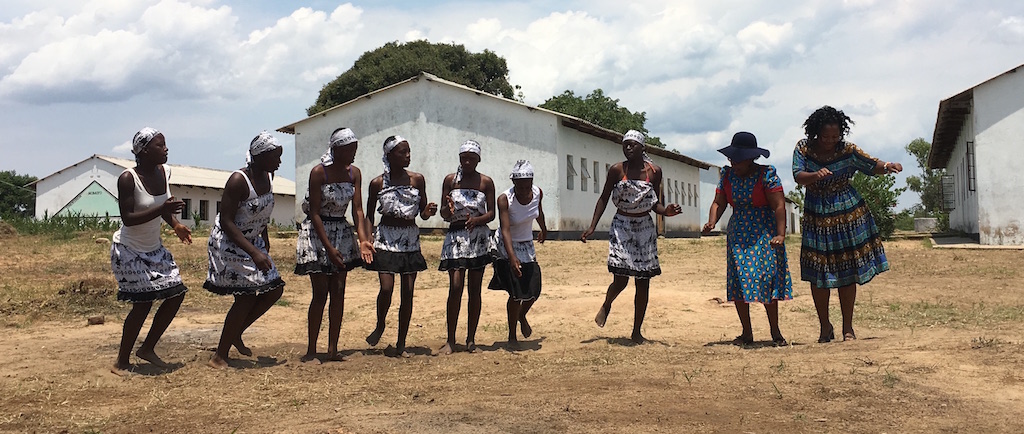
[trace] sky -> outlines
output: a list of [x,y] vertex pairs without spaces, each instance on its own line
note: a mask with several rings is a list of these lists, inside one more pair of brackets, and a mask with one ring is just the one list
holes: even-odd
[[[230,170],[242,166],[249,140],[262,130],[271,131],[304,118],[323,85],[351,67],[359,56],[388,42],[420,40],[462,44],[475,53],[488,48],[507,60],[510,84],[521,86],[527,104],[536,105],[568,89],[583,96],[598,88],[630,110],[646,112],[648,130],[678,152],[719,166],[727,162],[717,151],[738,131],[751,131],[771,154],[767,161],[780,169],[787,191],[795,186],[790,173],[793,146],[803,135],[802,123],[817,108],[826,104],[844,110],[856,123],[847,139],[879,159],[902,162],[906,170],[896,182],[920,172],[903,146],[918,137],[931,141],[939,102],[1024,63],[1024,1],[899,0],[717,1],[662,0],[510,1],[329,1],[101,0],[5,0],[0,18],[0,169],[42,177],[96,154],[130,157],[130,140],[137,130],[149,125],[165,133],[172,163]],[[293,136],[274,133],[287,147],[279,175],[295,180]],[[920,202],[910,191],[902,195],[898,209]]]

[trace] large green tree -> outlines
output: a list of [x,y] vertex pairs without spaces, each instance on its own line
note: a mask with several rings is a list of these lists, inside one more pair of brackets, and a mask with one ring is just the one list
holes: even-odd
[[515,98],[514,89],[508,82],[508,69],[505,59],[488,50],[478,53],[471,53],[462,45],[426,42],[421,40],[406,43],[390,42],[379,48],[364,53],[355,61],[354,65],[322,88],[316,102],[307,109],[307,114],[312,115],[373,91],[404,81],[422,72],[428,72],[446,80],[458,83],[481,91],[511,99]]
[[866,203],[883,238],[890,238],[896,229],[896,215],[894,211],[899,196],[907,188],[893,188],[896,182],[894,175],[887,175],[869,176],[859,172],[851,178],[851,184],[860,194]]
[[[540,107],[583,119],[596,125],[621,133],[632,129],[642,132],[646,135],[649,131],[645,128],[646,112],[632,112],[627,108],[619,105],[619,100],[610,98],[599,88],[584,97],[575,95],[573,91],[567,90],[561,94],[548,99]],[[648,136],[647,144],[661,148],[666,148],[658,137]]]
[[908,176],[906,180],[908,189],[919,194],[925,215],[939,217],[943,214],[943,201],[941,187],[941,179],[945,172],[941,169],[930,169],[927,162],[930,151],[931,144],[922,138],[917,138],[905,146],[905,150],[914,157],[922,173],[918,176]]
[[4,218],[21,217],[32,217],[34,214],[35,196],[35,192],[26,185],[37,180],[37,177],[28,175],[19,175],[14,171],[0,171],[0,217]]

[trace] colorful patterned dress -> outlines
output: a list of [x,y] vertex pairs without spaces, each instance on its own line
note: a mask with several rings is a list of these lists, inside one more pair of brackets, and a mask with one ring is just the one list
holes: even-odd
[[777,300],[788,300],[792,298],[792,284],[785,247],[773,247],[768,243],[776,233],[775,211],[769,207],[766,192],[781,192],[783,188],[774,166],[765,166],[752,176],[740,177],[727,165],[721,170],[718,192],[724,194],[733,211],[727,226],[727,297],[729,301],[771,303]]
[[801,270],[801,279],[819,288],[836,288],[854,284],[865,284],[875,276],[889,269],[879,231],[865,202],[857,191],[850,185],[850,178],[858,171],[871,176],[878,160],[865,153],[852,143],[844,142],[838,144],[834,155],[819,156],[805,139],[798,142],[794,152],[793,163],[794,176],[802,171],[814,172],[827,167],[833,175],[807,186],[802,223]]

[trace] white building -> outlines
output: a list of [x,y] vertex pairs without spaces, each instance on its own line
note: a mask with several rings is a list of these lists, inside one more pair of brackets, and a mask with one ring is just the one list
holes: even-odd
[[[370,180],[382,172],[382,143],[390,135],[400,135],[408,139],[412,148],[411,170],[422,173],[426,178],[428,199],[439,204],[443,178],[458,168],[458,147],[467,139],[477,140],[482,145],[482,160],[477,170],[494,178],[498,193],[512,186],[507,174],[518,159],[530,159],[535,169],[535,183],[544,190],[546,222],[552,238],[572,239],[588,227],[610,164],[624,160],[620,142],[622,135],[574,117],[498,97],[423,73],[410,79],[357,98],[279,129],[278,131],[295,135],[297,191],[304,196],[308,183],[308,174],[326,148],[329,135],[338,127],[350,127],[361,140],[355,163],[362,170],[364,192]],[[665,197],[669,203],[679,203],[683,209],[682,215],[664,219],[662,229],[666,236],[698,236],[702,223],[700,200],[700,170],[710,167],[704,162],[649,146],[648,153],[663,170]],[[605,235],[615,209],[610,204],[597,230]],[[419,225],[425,228],[443,228],[447,226],[438,215]],[[298,206],[294,210],[296,220],[302,216]],[[498,225],[496,220],[490,224],[492,229]]]
[[1012,69],[940,102],[928,163],[931,169],[945,169],[946,176],[943,180],[944,207],[950,212],[950,228],[977,236],[982,245],[1024,245],[1024,189],[1024,176],[1012,155],[1024,149],[1024,64]]
[[[710,211],[710,207],[714,200],[721,172],[721,167],[711,164],[708,170],[702,170],[700,174],[701,207],[703,221],[706,222]],[[800,223],[802,216],[802,212],[799,206],[791,200],[786,197],[787,233],[792,234],[800,234]],[[732,207],[727,207],[713,231],[725,233],[732,212]]]
[[[74,215],[119,218],[120,214],[117,202],[117,179],[125,169],[135,167],[135,160],[98,155],[94,155],[86,159],[38,180],[30,185],[36,192],[36,219],[60,215]],[[193,214],[198,212],[202,225],[211,226],[219,209],[223,190],[231,171],[168,164],[171,173],[169,181],[172,195],[183,200],[186,205],[178,218],[183,224],[194,226]],[[295,182],[276,176],[272,184],[275,195],[275,208],[271,218],[278,224],[293,225],[293,212],[295,204]]]

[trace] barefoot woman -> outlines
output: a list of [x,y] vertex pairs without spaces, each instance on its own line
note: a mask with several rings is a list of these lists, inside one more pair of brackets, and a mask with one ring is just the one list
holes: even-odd
[[623,137],[622,148],[626,161],[612,165],[608,172],[602,193],[597,202],[591,225],[580,237],[584,243],[593,233],[610,200],[617,209],[609,230],[609,246],[608,269],[613,275],[613,282],[609,285],[605,299],[595,319],[598,327],[604,327],[613,301],[625,288],[631,276],[634,280],[636,288],[634,325],[631,340],[638,344],[646,341],[641,332],[649,296],[650,278],[661,274],[657,253],[657,229],[649,212],[653,211],[667,217],[679,214],[682,210],[678,204],[663,205],[660,200],[662,175],[662,170],[650,160],[645,151],[645,136],[638,131],[630,130]]
[[165,165],[168,154],[164,135],[155,129],[146,127],[134,135],[132,151],[136,157],[137,166],[126,170],[117,178],[118,198],[122,227],[112,235],[111,264],[113,273],[118,283],[118,300],[132,302],[132,309],[125,319],[119,353],[112,371],[120,375],[131,369],[130,354],[153,302],[163,300],[155,315],[146,339],[137,351],[136,356],[162,368],[168,366],[155,354],[155,346],[177,313],[187,289],[182,282],[178,268],[171,254],[162,244],[160,236],[161,219],[169,224],[183,243],[191,244],[190,230],[175,219],[175,215],[184,206],[183,202],[170,195],[169,184],[170,170]]
[[221,199],[221,210],[211,231],[208,243],[209,271],[204,287],[214,294],[234,296],[234,301],[226,316],[220,339],[215,353],[208,363],[215,368],[228,367],[228,350],[234,345],[243,355],[252,355],[242,342],[242,333],[266,312],[282,295],[284,284],[269,255],[269,242],[267,230],[274,204],[270,174],[277,170],[281,162],[282,149],[275,138],[265,131],[252,140],[247,155],[247,166],[232,173],[227,182]]

